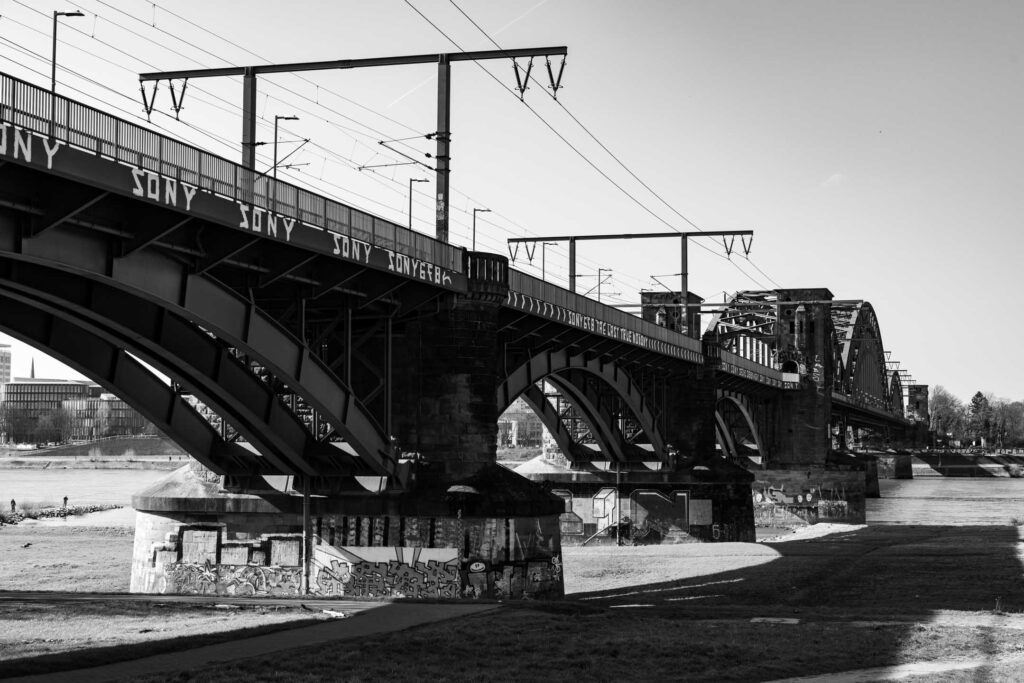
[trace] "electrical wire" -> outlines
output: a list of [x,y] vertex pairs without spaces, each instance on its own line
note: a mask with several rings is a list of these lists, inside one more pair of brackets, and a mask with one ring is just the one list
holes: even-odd
[[[556,97],[554,93],[548,93],[552,99],[596,144],[636,181],[653,196],[681,219],[699,232],[705,232],[700,226],[679,211],[635,173],[615,154]],[[453,0],[449,0],[462,16],[466,19],[498,49],[503,50],[499,43],[471,17]],[[774,284],[780,286],[746,255],[747,261],[765,277]],[[531,75],[529,79],[539,86],[542,85]]]

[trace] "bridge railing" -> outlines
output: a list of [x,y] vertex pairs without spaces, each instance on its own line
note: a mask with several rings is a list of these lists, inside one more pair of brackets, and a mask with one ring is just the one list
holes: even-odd
[[646,321],[618,309],[569,291],[538,278],[510,269],[509,274],[509,289],[515,292],[562,307],[573,312],[629,331],[675,347],[681,347],[698,356],[702,355],[701,341]]
[[142,169],[163,175],[230,199],[253,205],[376,245],[405,253],[456,272],[463,272],[462,249],[288,183],[251,170],[221,157],[59,95],[54,98],[49,91],[0,72],[0,120],[64,141],[77,148]]
[[726,350],[720,350],[719,354],[720,362],[719,369],[732,375],[757,381],[761,383],[781,387],[787,386],[780,369],[762,364],[756,361]]

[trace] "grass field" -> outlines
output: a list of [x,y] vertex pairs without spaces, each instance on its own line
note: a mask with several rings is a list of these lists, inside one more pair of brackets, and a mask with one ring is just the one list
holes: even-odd
[[[890,526],[861,528],[816,538],[794,536],[788,542],[564,549],[568,598],[560,602],[511,604],[487,613],[386,635],[346,641],[336,647],[301,649],[227,663],[198,672],[162,674],[145,680],[346,680],[350,681],[475,680],[764,680],[930,661],[938,668],[903,680],[957,680],[1018,681],[1024,664],[1024,574],[1020,528],[1008,525],[981,527]],[[117,644],[116,656],[133,657],[161,649],[183,649],[190,643],[176,635],[255,626],[280,629],[279,622],[308,617],[296,610],[239,610],[228,616],[206,608],[130,607],[113,602],[96,609],[70,603],[48,608],[0,604],[0,672],[72,668],[95,646]],[[56,534],[36,534],[31,547],[21,548],[29,531],[5,527],[0,534],[0,589],[31,582],[16,575],[27,572],[50,585],[71,574],[90,578],[74,582],[82,590],[116,590],[117,580],[102,578],[104,566],[126,583],[131,537],[82,534],[75,564],[26,553],[64,543]],[[44,652],[66,652],[43,661],[24,658]],[[114,636],[101,642],[96,637],[102,629]]]

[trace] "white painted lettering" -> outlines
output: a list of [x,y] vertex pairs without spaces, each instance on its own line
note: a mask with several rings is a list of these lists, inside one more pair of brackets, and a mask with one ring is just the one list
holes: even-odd
[[191,206],[191,202],[194,197],[196,193],[198,188],[195,186],[191,186],[185,183],[181,183],[181,187],[185,197],[186,203],[186,211],[190,211]]
[[136,196],[142,197],[145,195],[144,188],[142,181],[143,173],[140,169],[132,169],[132,176],[135,186],[132,193]]
[[54,156],[61,145],[65,144],[64,142],[57,140],[52,140],[52,148],[51,145],[51,140],[43,138],[44,149],[47,155],[47,169],[52,171]]
[[272,236],[277,237],[277,214],[272,213],[268,213],[267,230],[267,234]]
[[7,154],[8,144],[8,131],[10,124],[5,122],[0,129],[0,154]]
[[259,207],[253,207],[252,212],[252,230],[258,233],[262,232],[263,221],[263,217],[267,210]]
[[285,229],[286,241],[290,241],[290,236],[295,223],[295,219],[282,217]]
[[332,254],[335,255],[339,255],[341,252],[340,243],[339,239],[341,236],[337,234],[331,233],[332,238],[334,244]]
[[31,148],[31,140],[32,136],[29,131],[21,131],[15,130],[14,135],[14,158],[17,159],[20,155],[27,162],[31,162],[32,151]]
[[249,229],[249,206],[240,202],[239,201],[239,205],[242,217],[242,221],[240,222],[239,227],[245,229]]
[[147,198],[159,201],[159,176],[147,171],[146,174],[147,183],[146,187],[147,191]]
[[177,206],[177,180],[166,177],[165,182],[164,202],[171,206]]

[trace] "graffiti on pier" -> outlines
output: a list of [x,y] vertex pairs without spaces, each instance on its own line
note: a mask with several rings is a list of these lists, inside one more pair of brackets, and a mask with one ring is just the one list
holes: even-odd
[[858,498],[842,481],[829,485],[820,483],[812,484],[766,484],[752,487],[755,527],[775,527],[806,523],[859,521],[863,511],[854,503]]
[[169,592],[184,594],[216,594],[217,580],[217,568],[208,560],[203,564],[182,563],[168,566],[167,576]]
[[248,565],[214,565],[208,560],[202,564],[182,563],[168,565],[161,593],[205,595],[248,596],[291,595],[299,593],[301,576],[299,567],[275,567]]
[[452,598],[459,597],[461,582],[459,569],[460,561],[458,550],[453,548],[361,547],[340,547],[318,544],[313,553],[313,572],[315,579],[311,588],[322,595],[362,597]]
[[281,595],[298,594],[301,587],[301,569],[296,567],[273,567],[249,565],[220,565],[219,593],[228,595],[247,596]]

